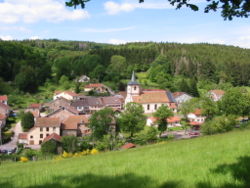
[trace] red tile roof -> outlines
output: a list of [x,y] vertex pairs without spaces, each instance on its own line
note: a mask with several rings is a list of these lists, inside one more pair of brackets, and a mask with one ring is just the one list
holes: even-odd
[[121,147],[122,149],[126,149],[135,148],[136,146],[136,145],[132,143],[128,143],[126,144]]
[[166,90],[158,89],[143,89],[143,92],[166,92]]
[[190,125],[195,126],[199,126],[203,124],[205,122],[197,122],[191,121],[193,122],[189,122]]
[[40,118],[37,118],[35,125],[37,127],[60,127],[61,125],[59,118],[53,118],[44,117]]
[[6,119],[6,116],[4,114],[0,114],[0,120],[2,120]]
[[0,96],[0,101],[7,101],[8,99],[7,95],[2,95],[4,96]]
[[61,93],[64,93],[69,95],[73,97],[75,96],[79,96],[79,94],[74,93],[76,92],[70,91],[55,91],[54,94],[57,95]]
[[104,87],[104,85],[100,83],[92,83],[94,84],[89,84],[84,87],[86,88],[95,88]]
[[132,97],[134,102],[137,103],[142,103],[140,104],[149,103],[169,103],[170,101],[165,91],[161,92],[163,91],[152,91],[154,92],[150,91],[152,92],[144,92],[140,95],[138,96],[134,96]]
[[63,123],[62,129],[67,130],[74,130],[78,129],[78,125],[81,124],[87,124],[89,119],[88,120],[88,116],[84,115],[78,115],[76,116],[71,116],[66,119]]
[[199,108],[195,109],[195,111],[193,113],[197,116],[203,115],[202,114],[202,109],[197,109]]
[[61,136],[57,135],[59,134],[53,133],[52,134],[44,138],[43,143],[53,139],[54,140],[60,142],[61,140]]
[[180,122],[181,119],[177,116],[173,116],[167,119],[168,124],[169,123]]
[[25,133],[19,133],[18,138],[19,139],[27,139],[28,133],[24,132]]
[[211,90],[208,92],[213,93],[218,96],[221,96],[225,94],[225,92],[226,91],[222,90],[214,89],[216,90]]
[[42,106],[42,104],[34,103],[32,104],[31,105],[30,103],[29,108],[41,108]]

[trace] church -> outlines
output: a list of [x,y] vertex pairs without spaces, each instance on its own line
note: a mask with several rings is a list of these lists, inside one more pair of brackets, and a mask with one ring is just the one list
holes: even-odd
[[173,112],[177,112],[177,106],[175,100],[170,91],[163,90],[159,89],[145,89],[141,88],[140,84],[136,81],[135,73],[133,71],[132,75],[131,80],[132,81],[128,82],[127,89],[127,94],[125,100],[125,105],[130,102],[133,102],[138,103],[142,105],[146,114],[148,114],[156,112],[159,107],[163,105],[165,105],[169,107]]

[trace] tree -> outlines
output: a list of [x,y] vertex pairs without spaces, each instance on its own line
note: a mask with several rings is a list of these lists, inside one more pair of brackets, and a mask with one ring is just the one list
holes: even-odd
[[219,108],[223,114],[230,115],[238,115],[240,116],[249,115],[250,112],[249,111],[250,97],[246,90],[245,92],[244,89],[238,88],[233,88],[227,91],[219,102]]
[[30,112],[26,112],[28,113],[23,113],[21,116],[21,124],[24,130],[25,131],[26,131],[33,127],[34,125],[34,117],[32,113]]
[[42,143],[41,148],[41,152],[45,154],[56,154],[57,152],[57,147],[58,145],[56,141],[54,140],[50,140],[44,143]]
[[65,151],[68,152],[73,153],[77,151],[78,147],[78,141],[77,137],[73,136],[63,136],[61,142],[62,142],[62,146]]
[[157,119],[158,129],[160,132],[160,137],[161,135],[167,128],[168,123],[167,122],[167,118],[171,117],[172,115],[173,117],[173,113],[167,106],[161,105],[163,106],[160,106],[154,114],[154,117],[158,118]]
[[103,138],[104,135],[111,135],[115,129],[115,132],[117,129],[115,121],[114,111],[110,108],[105,108],[101,110],[94,113],[91,117],[89,123],[89,125],[92,131],[92,136],[97,139],[99,140]]
[[133,138],[134,134],[142,130],[143,130],[144,127],[146,123],[146,116],[144,115],[144,111],[142,105],[135,103],[128,103],[125,108],[125,110],[121,115],[119,118],[119,121],[118,121],[121,128],[124,132],[126,132],[130,133],[130,138]]
[[[209,13],[210,11],[214,11],[221,10],[221,15],[226,21],[226,19],[231,20],[235,17],[248,17],[250,12],[250,7],[249,0],[215,0],[213,1],[209,0],[205,0],[207,1],[207,5],[205,6],[204,11],[205,13]],[[171,5],[176,7],[176,9],[179,9],[185,6],[189,8],[194,11],[198,11],[199,9],[198,5],[192,4],[189,3],[189,0],[167,0]],[[66,4],[67,6],[74,7],[80,6],[83,8],[85,7],[85,3],[91,0],[69,0]],[[138,0],[140,4],[141,3],[142,3],[146,0]]]
[[218,112],[218,108],[217,103],[213,101],[208,97],[202,97],[201,100],[201,104],[202,114],[206,116],[208,120],[213,118]]
[[195,97],[199,97],[199,91],[198,93],[197,83],[195,79],[193,79],[190,81],[189,92],[188,93]]

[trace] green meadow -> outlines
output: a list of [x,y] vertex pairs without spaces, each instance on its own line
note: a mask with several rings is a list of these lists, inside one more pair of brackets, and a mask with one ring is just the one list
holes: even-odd
[[111,188],[181,188],[189,187],[206,188],[212,187],[227,188],[245,188],[250,187],[250,130],[237,130],[229,133],[184,140],[164,142],[128,150],[109,152],[99,154],[60,160],[52,160],[22,163],[8,163],[0,165],[0,188],[7,188],[12,187],[21,188],[86,188],[100,188],[104,187]]

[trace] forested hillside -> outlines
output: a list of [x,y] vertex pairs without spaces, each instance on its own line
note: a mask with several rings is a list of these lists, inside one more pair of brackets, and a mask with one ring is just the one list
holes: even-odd
[[108,82],[115,89],[124,89],[125,83],[124,81],[130,77],[132,70],[139,72],[146,72],[147,79],[143,85],[148,86],[147,80],[154,83],[160,87],[174,91],[181,90],[188,84],[206,83],[218,85],[219,84],[224,84],[236,86],[250,86],[250,49],[243,49],[231,46],[204,44],[151,43],[131,43],[124,45],[117,45],[101,44],[90,42],[66,41],[61,41],[54,39],[52,40],[12,41],[0,41],[0,94],[8,94],[12,92],[24,92],[35,93],[39,86],[43,85],[47,82],[58,84],[62,78],[72,80],[83,74],[90,76],[93,81]]

